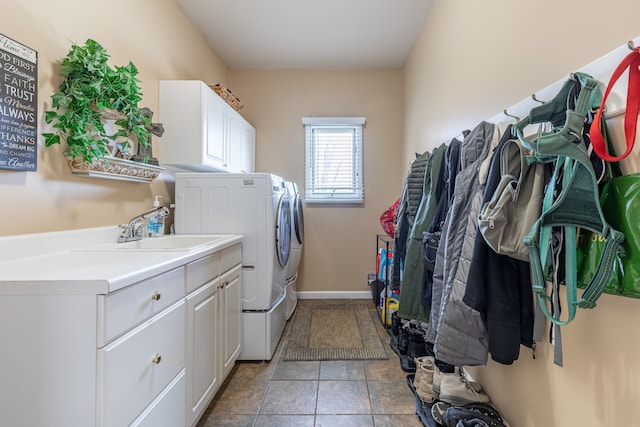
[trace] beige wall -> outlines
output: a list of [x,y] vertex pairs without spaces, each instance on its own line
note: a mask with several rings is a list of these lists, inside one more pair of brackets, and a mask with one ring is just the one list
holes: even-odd
[[[78,1],[70,0],[3,1],[0,16],[0,32],[38,52],[38,109],[40,133],[42,132],[44,111],[50,107],[50,97],[60,84],[59,63],[74,42],[81,44],[88,38],[93,38],[104,46],[111,55],[110,65],[125,65],[131,60],[138,68],[144,97],[140,105],[150,107],[158,115],[158,79],[195,79],[226,83],[227,69],[206,45],[172,0],[113,0],[108,2],[93,0]],[[72,176],[62,154],[63,147],[45,148],[41,137],[38,143],[38,172],[19,172],[0,170],[0,199],[2,203],[0,235],[6,235],[110,225],[127,222],[130,218],[151,208],[154,195],[164,195],[163,204],[169,205],[173,198],[172,176],[164,173],[150,184],[113,181]]]
[[401,70],[339,71],[283,71],[255,70],[251,71],[230,71],[229,86],[247,107],[241,113],[257,128],[256,157],[256,171],[274,173],[294,182],[304,191],[304,130],[300,119],[305,116],[366,116],[364,132],[364,160],[365,204],[356,206],[314,205],[304,204],[305,236],[298,285],[298,291],[369,291],[366,274],[375,270],[375,235],[382,232],[378,219],[383,211],[390,206],[401,194],[404,171],[400,163],[403,128],[403,80]]
[[[303,184],[303,132],[300,117],[310,115],[365,115],[365,205],[356,207],[327,207],[305,206],[306,236],[300,280],[300,290],[367,290],[366,273],[372,270],[375,234],[381,232],[378,217],[400,194],[402,182],[413,153],[430,149],[575,70],[638,35],[639,2],[616,0],[608,2],[542,0],[538,2],[438,0],[403,72],[394,70],[350,71],[233,71],[228,78],[226,69],[171,0],[56,1],[30,0],[4,2],[0,16],[0,32],[39,52],[39,117],[50,105],[50,97],[59,83],[58,64],[73,42],[81,43],[90,37],[102,43],[112,55],[112,65],[132,61],[139,67],[146,105],[157,111],[157,80],[162,79],[191,79],[227,83],[246,105],[243,115],[258,129],[256,170],[273,172]],[[526,349],[513,367],[494,364],[472,370],[513,427],[634,425],[639,418],[640,340],[635,326],[640,300],[604,295],[594,311],[580,311],[575,322],[563,329],[565,368],[553,366],[550,345],[540,344],[535,361]],[[153,194],[165,195],[165,204],[172,200],[173,184],[168,173],[150,184],[128,183],[72,177],[61,155],[62,147],[45,149],[40,140],[37,172],[0,171],[1,235],[79,228],[121,223],[151,206]]]
[[[409,162],[413,152],[434,147],[512,105],[640,35],[637,17],[640,12],[640,2],[616,0],[610,2],[541,0],[537,2],[445,0],[437,0],[405,69],[405,127],[404,162]],[[471,369],[473,376],[481,382],[505,417],[514,427],[636,425],[640,416],[638,397],[640,393],[640,334],[636,327],[640,305],[640,300],[604,295],[594,310],[579,310],[576,320],[563,329],[564,368],[553,365],[553,347],[541,342],[534,361],[530,351],[523,347],[520,359],[511,366],[503,366],[492,362],[486,367]]]

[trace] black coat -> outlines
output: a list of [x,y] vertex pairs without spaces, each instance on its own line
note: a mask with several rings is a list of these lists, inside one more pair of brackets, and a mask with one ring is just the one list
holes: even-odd
[[[489,336],[489,351],[494,361],[503,364],[512,364],[518,357],[521,344],[531,348],[533,343],[534,305],[529,263],[496,253],[487,244],[481,234],[477,233],[463,302],[481,313],[485,321]],[[490,200],[501,178],[499,153],[501,148],[511,136],[510,126],[503,136],[493,156],[483,196],[483,204]]]

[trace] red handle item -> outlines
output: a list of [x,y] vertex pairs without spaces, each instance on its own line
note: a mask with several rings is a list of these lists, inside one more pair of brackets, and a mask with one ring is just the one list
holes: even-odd
[[[590,132],[591,143],[595,152],[601,159],[611,162],[617,162],[627,157],[632,150],[635,142],[638,113],[640,108],[640,47],[635,47],[620,63],[614,71],[609,82],[603,97],[602,103],[595,116]],[[628,67],[629,71],[627,97],[627,102],[624,119],[624,126],[626,141],[626,152],[620,156],[616,156],[609,154],[601,129],[601,119],[606,100],[612,88],[619,78]]]

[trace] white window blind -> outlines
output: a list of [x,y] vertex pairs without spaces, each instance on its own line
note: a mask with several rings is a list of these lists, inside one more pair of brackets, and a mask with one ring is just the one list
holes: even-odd
[[363,166],[363,127],[366,119],[362,117],[304,117],[302,121],[305,128],[305,199],[306,203],[362,203],[364,199]]

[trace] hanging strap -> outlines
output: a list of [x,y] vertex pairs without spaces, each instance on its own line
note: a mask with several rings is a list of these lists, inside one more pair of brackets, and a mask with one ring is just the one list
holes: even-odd
[[[560,283],[559,272],[561,264],[560,257],[562,254],[562,247],[564,244],[564,238],[565,230],[563,228],[554,233],[554,236],[557,241],[551,254],[553,275],[552,282],[552,304],[554,317],[559,318],[561,314],[560,293]],[[551,322],[550,333],[550,340],[554,347],[554,365],[563,366],[562,336],[560,325]]]
[[[548,239],[549,244],[540,246],[540,256],[543,261],[549,259],[552,267],[551,277],[552,291],[549,300],[551,304],[553,312],[553,317],[559,319],[561,313],[559,292],[560,284],[559,271],[561,250],[564,243],[564,236],[565,232],[564,228],[553,231],[550,227],[544,227],[542,234],[546,237],[541,237],[541,241],[547,241],[542,239]],[[538,297],[540,291],[546,295],[546,289],[536,289],[534,285],[534,290],[536,294],[534,301],[534,310],[535,308],[533,338],[537,343],[542,341],[543,324],[542,320],[547,317],[545,313],[547,301],[543,298]],[[554,363],[559,366],[563,366],[562,338],[560,325],[556,323],[551,323],[550,340],[554,347]],[[548,188],[552,190],[546,192],[543,204],[543,208],[552,206],[553,200],[553,192],[556,185],[555,181],[556,173],[553,173]],[[575,309],[573,314],[575,317]]]
[[[617,162],[627,157],[632,150],[635,142],[638,113],[640,109],[640,47],[634,47],[631,52],[624,58],[614,71],[606,89],[601,106],[598,109],[590,132],[591,142],[595,152],[601,159],[611,162]],[[629,69],[627,95],[627,101],[624,119],[624,126],[626,141],[626,150],[624,154],[617,156],[609,154],[605,140],[602,133],[601,124],[601,120],[606,100],[612,88],[619,78],[628,68]]]
[[[525,154],[521,152],[525,149],[516,140],[510,139],[502,146],[500,154],[500,169],[502,177],[509,177],[510,181],[515,181],[515,186],[511,186],[513,202],[518,202],[519,194],[523,184],[523,175],[526,167]],[[517,161],[510,163],[512,149],[519,152]]]
[[[535,160],[543,163],[555,161],[555,172],[546,192],[541,216],[523,241],[529,252],[533,283],[533,289],[536,294],[540,308],[546,317],[556,325],[566,325],[575,318],[576,308],[593,308],[609,280],[616,254],[620,251],[624,235],[610,227],[604,218],[600,205],[595,174],[582,140],[582,130],[587,112],[601,101],[595,80],[584,73],[575,73],[563,87],[559,95],[550,101],[557,105],[543,109],[537,106],[526,120],[526,124],[538,122],[545,119],[556,119],[559,106],[563,104],[562,97],[569,95],[573,86],[580,83],[581,87],[574,109],[567,108],[565,122],[562,128],[556,127],[550,132],[539,136],[533,141],[527,141],[522,135],[523,126],[521,122],[516,127],[516,135],[526,147],[534,150]],[[548,305],[553,298],[547,294],[547,285],[543,271],[546,262],[552,230],[554,226],[564,227],[565,267],[565,287],[568,309],[568,320],[561,320],[557,314],[550,311]],[[581,298],[577,299],[576,254],[576,226],[587,228],[601,234],[605,239],[605,247],[595,275],[585,290]],[[562,180],[561,193],[555,194],[555,183],[560,176]],[[542,111],[547,114],[540,114],[532,120],[534,110]]]

